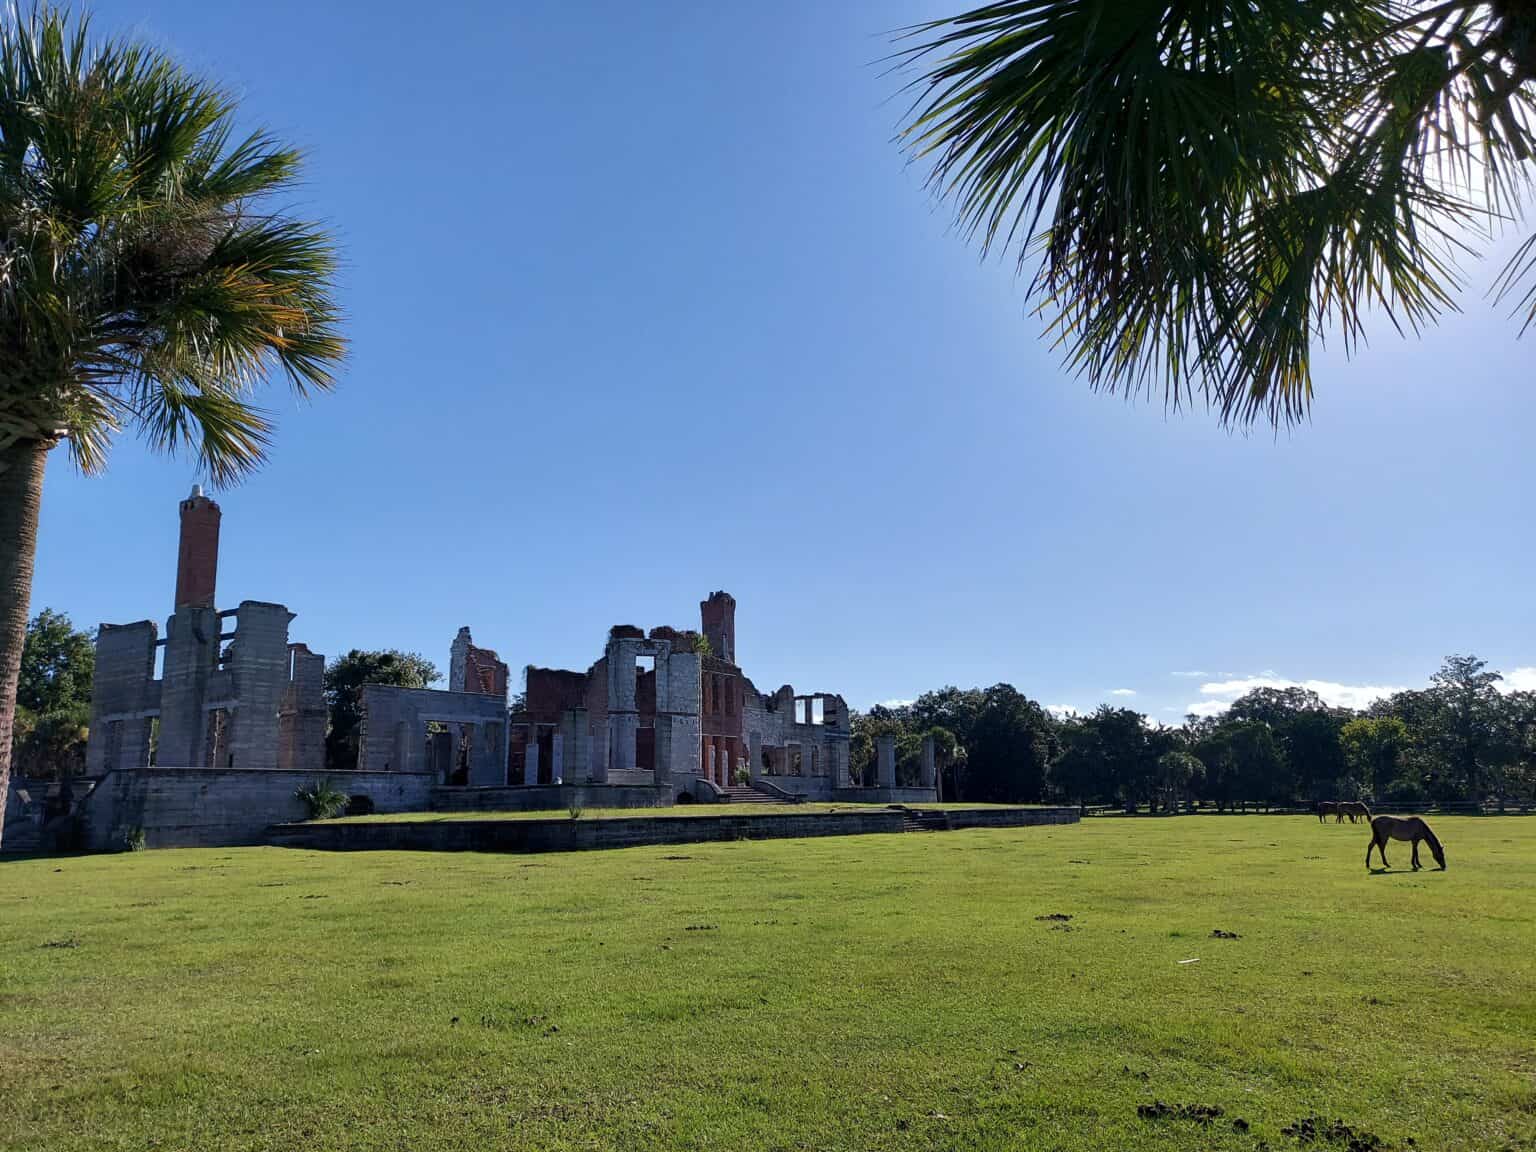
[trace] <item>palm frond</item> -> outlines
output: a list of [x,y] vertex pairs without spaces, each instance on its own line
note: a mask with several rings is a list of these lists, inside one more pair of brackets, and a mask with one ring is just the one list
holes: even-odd
[[[1469,1],[1430,5],[1384,0],[1313,6],[1285,0],[1004,0],[907,31],[897,60],[919,73],[901,141],[913,159],[928,166],[931,191],[953,205],[958,229],[986,251],[1012,251],[1048,328],[1070,367],[1107,391],[1159,393],[1175,408],[1199,396],[1232,424],[1304,419],[1312,399],[1312,348],[1332,333],[1356,350],[1370,315],[1415,332],[1456,306],[1461,259],[1521,202],[1535,149],[1531,84],[1488,6]],[[1536,294],[1522,301],[1536,318]]]
[[258,386],[281,374],[298,397],[330,386],[345,350],[334,292],[336,253],[324,230],[269,206],[295,181],[299,154],[262,131],[235,135],[236,104],[229,95],[142,44],[93,38],[86,21],[41,4],[0,19],[0,380],[0,413],[28,411],[38,436],[65,435],[76,465],[88,472],[101,469],[111,437],[131,425],[156,449],[194,455],[214,482],[230,481],[260,463],[271,439],[270,417],[251,402]]

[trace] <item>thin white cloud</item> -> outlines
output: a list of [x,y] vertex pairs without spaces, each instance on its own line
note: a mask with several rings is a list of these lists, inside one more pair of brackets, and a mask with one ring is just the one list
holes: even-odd
[[1081,710],[1074,705],[1064,704],[1044,704],[1045,710],[1058,717],[1064,717],[1076,714],[1080,714]]
[[1176,671],[1171,673],[1172,676],[1181,678],[1198,679],[1206,677],[1210,674],[1202,670],[1191,670],[1189,671]]
[[1536,691],[1536,667],[1528,666],[1522,666],[1513,669],[1505,675],[1503,681],[1498,685],[1504,692],[1525,691]]
[[1223,710],[1241,696],[1258,688],[1282,688],[1300,687],[1314,692],[1331,706],[1362,709],[1378,700],[1403,690],[1402,686],[1346,683],[1313,679],[1299,681],[1278,676],[1270,670],[1257,675],[1204,683],[1199,689],[1205,699],[1190,707],[1190,711],[1203,716],[1213,715]]
[[1126,688],[1118,688],[1111,691],[1110,695],[1121,697],[1131,697],[1137,695],[1137,690]]
[[1230,701],[1196,701],[1186,706],[1182,711],[1186,714],[1204,718],[1218,715],[1225,711],[1230,705]]

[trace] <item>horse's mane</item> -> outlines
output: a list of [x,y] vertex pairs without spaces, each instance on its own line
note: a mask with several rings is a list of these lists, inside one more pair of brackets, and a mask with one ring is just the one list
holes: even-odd
[[1442,846],[1427,821],[1420,818],[1420,824],[1425,838],[1435,852],[1438,853],[1442,850]]

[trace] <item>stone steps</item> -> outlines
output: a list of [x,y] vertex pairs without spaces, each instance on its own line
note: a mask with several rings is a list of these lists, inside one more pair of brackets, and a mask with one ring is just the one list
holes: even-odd
[[792,803],[790,801],[761,792],[748,786],[730,786],[720,790],[726,800],[733,805],[740,804],[777,805]]
[[948,822],[943,813],[905,810],[902,814],[903,831],[910,832],[921,832],[942,831],[948,829]]

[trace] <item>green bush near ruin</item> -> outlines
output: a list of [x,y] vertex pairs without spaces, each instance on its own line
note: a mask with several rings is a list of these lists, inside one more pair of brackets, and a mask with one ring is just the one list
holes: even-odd
[[1296,816],[1091,821],[1081,826],[709,844],[534,856],[214,849],[0,862],[0,1150],[50,1152],[120,1149],[900,1149],[1281,1150],[1349,1128],[1397,1150],[1531,1148],[1536,1131],[1536,818],[1434,818],[1451,869],[1410,873],[1407,844],[1388,848],[1395,871],[1373,875],[1363,867],[1367,830]]

